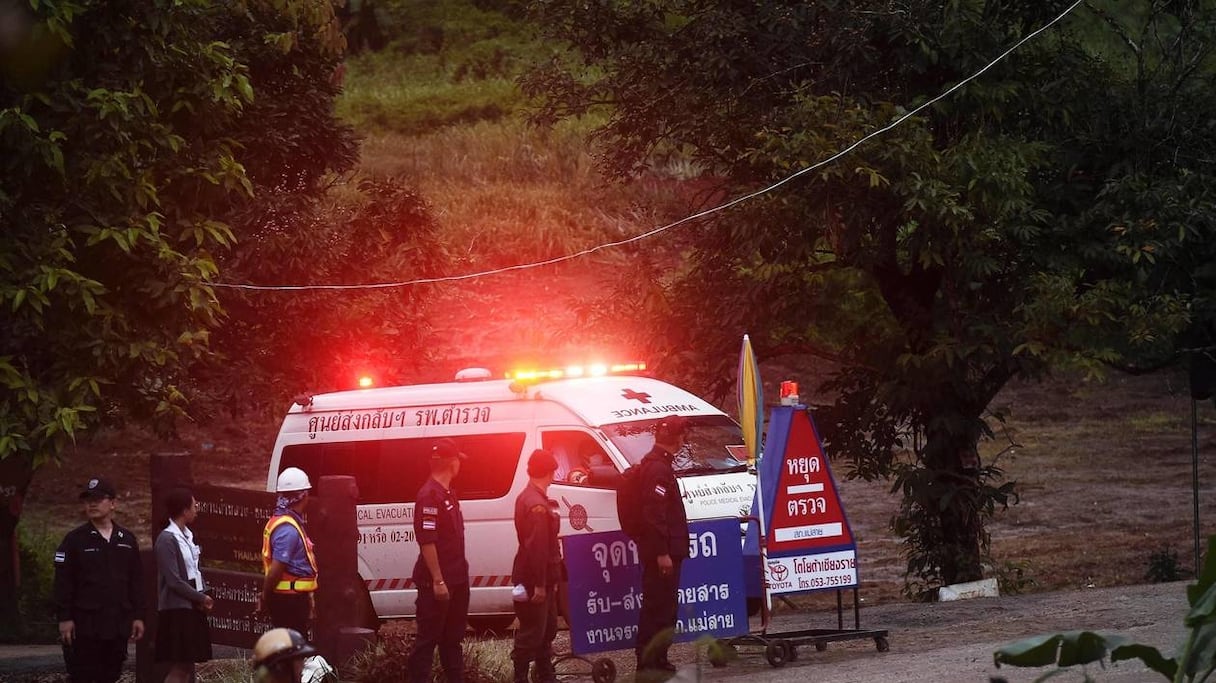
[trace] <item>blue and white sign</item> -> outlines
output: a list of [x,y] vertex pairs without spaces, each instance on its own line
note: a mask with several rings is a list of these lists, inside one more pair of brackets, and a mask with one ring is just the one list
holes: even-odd
[[[563,550],[569,577],[568,586],[572,652],[580,654],[634,648],[642,598],[640,561],[636,544],[621,531],[563,536]],[[727,637],[744,634],[748,631],[739,523],[737,519],[725,518],[690,523],[689,545],[690,557],[682,565],[675,641],[691,641],[703,636]]]

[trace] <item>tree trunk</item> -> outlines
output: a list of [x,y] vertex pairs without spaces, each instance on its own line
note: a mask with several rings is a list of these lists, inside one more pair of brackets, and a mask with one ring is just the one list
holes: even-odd
[[978,429],[970,427],[961,429],[938,429],[929,433],[922,460],[932,474],[932,483],[929,489],[927,510],[934,511],[938,528],[935,533],[941,545],[937,551],[942,581],[945,585],[981,579],[984,530],[981,514],[981,483],[979,479],[979,465],[976,448],[979,434]]
[[19,456],[13,456],[0,461],[0,626],[0,638],[11,638],[17,635],[21,622],[18,605],[20,578],[19,546],[16,532],[22,509],[24,497],[32,480],[33,471],[29,460]]

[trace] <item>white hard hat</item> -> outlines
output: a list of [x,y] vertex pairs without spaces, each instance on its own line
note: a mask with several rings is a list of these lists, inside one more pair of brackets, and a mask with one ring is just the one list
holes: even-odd
[[276,492],[291,492],[311,489],[312,485],[306,473],[301,469],[294,467],[290,467],[283,470],[278,477],[276,487]]

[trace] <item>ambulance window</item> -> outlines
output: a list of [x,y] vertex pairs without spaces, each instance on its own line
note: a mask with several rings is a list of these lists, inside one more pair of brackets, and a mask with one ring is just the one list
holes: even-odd
[[[741,451],[736,447],[743,443],[741,430],[733,421],[724,416],[697,416],[689,418],[689,429],[685,447],[672,459],[676,474],[731,471],[746,469],[747,465],[736,458]],[[611,425],[604,428],[609,438],[621,453],[633,464],[640,462],[654,445],[654,430],[661,420],[648,420]]]
[[380,476],[379,453],[382,442],[376,441],[290,445],[283,449],[279,471],[288,467],[298,467],[306,473],[315,486],[320,477],[337,475],[354,476],[358,487],[360,503],[379,502],[380,489],[378,485]]
[[521,433],[483,434],[454,437],[450,439],[469,457],[461,466],[459,473],[453,481],[452,487],[460,500],[494,499],[506,496],[509,492],[520,462],[525,435]]
[[616,473],[616,468],[601,446],[590,434],[580,431],[545,431],[542,435],[542,447],[551,452],[555,456],[558,466],[554,479],[555,483],[604,488],[615,488],[616,477],[609,476]]

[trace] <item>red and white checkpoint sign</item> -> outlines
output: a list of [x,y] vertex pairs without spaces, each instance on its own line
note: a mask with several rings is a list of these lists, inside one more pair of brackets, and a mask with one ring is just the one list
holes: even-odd
[[789,418],[784,451],[774,489],[767,538],[768,557],[766,563],[770,592],[776,594],[857,586],[856,548],[829,465],[812,422],[805,408],[781,415]]

